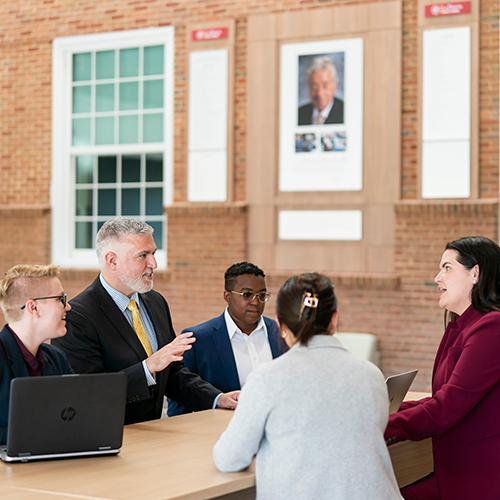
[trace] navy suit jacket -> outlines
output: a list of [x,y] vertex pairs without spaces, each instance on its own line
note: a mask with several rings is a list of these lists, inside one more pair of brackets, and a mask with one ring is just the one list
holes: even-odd
[[[0,332],[0,444],[5,444],[7,437],[7,429],[11,380],[20,377],[29,377],[29,372],[16,342],[6,325]],[[45,359],[45,363],[42,369],[42,375],[59,375],[73,373],[65,355],[60,350],[53,346],[46,344],[41,344],[39,348],[43,352]]]
[[[184,353],[184,365],[203,379],[219,389],[223,392],[227,392],[241,389],[235,360],[223,313],[221,315],[201,324],[183,330],[183,332],[192,331],[197,339],[192,348]],[[272,357],[276,358],[288,350],[287,346],[280,336],[276,322],[264,316]],[[172,416],[185,413],[185,409],[176,400],[169,400],[168,415]]]

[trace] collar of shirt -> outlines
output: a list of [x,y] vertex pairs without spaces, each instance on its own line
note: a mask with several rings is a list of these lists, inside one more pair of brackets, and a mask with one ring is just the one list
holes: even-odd
[[35,356],[30,352],[21,340],[13,330],[7,325],[9,331],[16,342],[20,351],[22,357],[28,369],[29,376],[38,376],[42,375],[42,370],[45,364],[46,360],[44,355],[41,349],[39,348]]
[[[237,333],[243,335],[247,335],[241,331],[232,318],[228,311],[228,308],[225,308],[224,316],[228,333],[230,340]],[[250,336],[261,330],[263,330],[267,337],[267,329],[262,315],[255,329],[249,334]]]
[[325,122],[332,108],[334,103],[334,99],[332,99],[327,107],[320,111],[315,108],[313,108],[313,112],[312,123],[315,123],[318,115],[321,116],[323,122]]
[[136,292],[133,293],[131,297],[129,297],[117,290],[107,283],[101,273],[99,278],[102,285],[111,297],[118,307],[122,313],[125,313],[129,304],[131,300],[135,300],[139,308],[141,308],[139,298],[139,294]]

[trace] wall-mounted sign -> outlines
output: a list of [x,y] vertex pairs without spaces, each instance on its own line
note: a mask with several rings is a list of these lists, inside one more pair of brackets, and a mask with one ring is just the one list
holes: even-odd
[[461,2],[453,2],[441,3],[425,5],[425,17],[436,17],[454,15],[466,14],[470,13],[471,9],[471,1],[463,1]]
[[191,38],[193,42],[202,41],[212,41],[217,40],[224,39],[228,37],[228,27],[214,27],[216,28],[199,29],[193,30],[191,34]]

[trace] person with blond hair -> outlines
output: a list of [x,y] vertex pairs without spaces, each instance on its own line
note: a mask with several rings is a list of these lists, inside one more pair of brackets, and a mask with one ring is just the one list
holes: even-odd
[[16,265],[7,271],[0,281],[0,307],[7,323],[0,332],[0,444],[6,443],[9,407],[10,385],[13,378],[21,377],[69,374],[72,370],[65,355],[58,348],[44,343],[49,340],[66,335],[66,313],[71,309],[60,281],[58,267],[51,265]]

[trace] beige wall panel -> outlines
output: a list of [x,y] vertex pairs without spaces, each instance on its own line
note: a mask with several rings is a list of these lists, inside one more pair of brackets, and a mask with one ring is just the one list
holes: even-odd
[[399,198],[400,186],[399,166],[400,158],[400,127],[401,79],[400,74],[393,71],[394,66],[401,67],[400,33],[394,30],[373,32],[368,34],[365,39],[365,59],[364,152],[364,190],[367,203],[386,203],[390,201],[395,201]]
[[[370,204],[364,208],[363,219],[363,236],[365,241],[369,242],[368,249],[375,245],[392,245],[394,236],[394,225],[395,221],[394,206],[390,203],[384,204]],[[378,272],[388,272],[392,269],[379,269]]]
[[392,245],[385,245],[383,246],[370,246],[367,251],[367,271],[370,273],[380,273],[382,269],[391,269],[394,257],[394,249]]
[[248,22],[248,42],[265,41],[270,41],[275,42],[277,38],[277,16],[271,15],[258,15],[254,16],[250,16]]
[[258,42],[249,45],[248,56],[248,67],[256,69],[248,72],[248,103],[247,112],[249,127],[249,139],[247,143],[247,152],[248,162],[253,174],[247,176],[247,199],[252,204],[269,203],[274,197],[276,190],[276,183],[277,175],[275,166],[277,162],[277,129],[278,125],[276,89],[278,84],[276,67],[279,63],[276,52],[276,44],[272,42]]
[[281,208],[294,209],[335,209],[350,208],[345,205],[361,205],[364,201],[365,197],[362,191],[351,192],[347,191],[345,192],[314,192],[312,196],[310,192],[302,192],[298,193],[292,192],[282,192],[277,194],[276,198],[277,202]]
[[252,241],[249,244],[248,253],[252,257],[248,259],[263,269],[266,273],[277,268],[275,260],[275,254],[273,250],[271,253],[269,244],[259,244]]
[[298,245],[293,242],[281,242],[276,245],[276,268],[279,270],[294,271],[298,270],[321,271],[334,270],[337,272],[361,272],[365,271],[365,253],[363,248],[358,244],[349,242],[335,243],[327,243],[305,242],[301,241]]
[[[292,271],[311,268],[339,272],[370,273],[389,273],[393,271],[394,220],[393,205],[399,200],[401,80],[401,2],[395,1],[369,5],[356,5],[264,16],[249,17],[248,30],[248,124],[247,147],[248,155],[247,192],[249,221],[248,240],[249,259],[263,263],[269,269]],[[364,93],[363,190],[354,192],[333,192],[281,193],[277,191],[279,131],[279,52],[281,43],[355,37],[364,38]],[[359,242],[281,241],[277,239],[277,215],[280,209],[304,209],[335,210],[358,209],[363,211],[363,240]]]
[[400,30],[402,22],[402,6],[400,1],[394,1],[392,2],[386,2],[371,4],[367,10],[368,14],[368,24],[365,29],[371,31],[392,28]]
[[[253,237],[249,242],[249,246],[256,244],[263,245],[261,244],[274,245],[277,237],[277,216],[274,215],[275,211],[274,205],[255,205],[252,210],[252,222],[256,226],[253,232]],[[268,221],[269,214],[272,214],[271,218]]]

